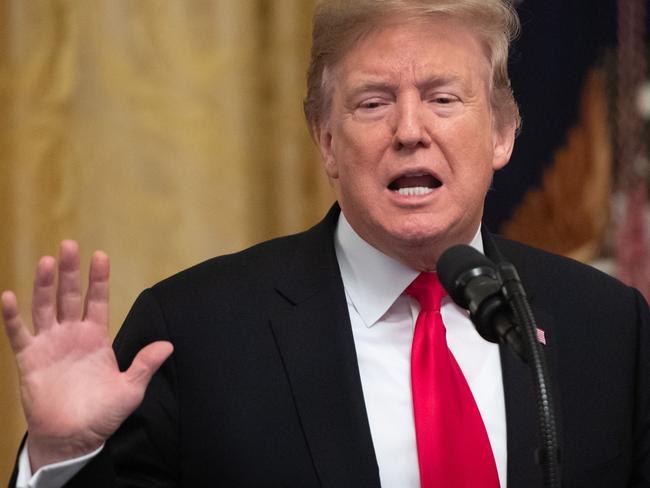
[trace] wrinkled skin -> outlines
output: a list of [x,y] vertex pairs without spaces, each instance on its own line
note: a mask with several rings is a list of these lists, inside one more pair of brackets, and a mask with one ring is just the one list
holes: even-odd
[[[319,144],[326,171],[335,189],[344,214],[357,233],[374,247],[418,270],[433,270],[440,254],[450,245],[470,242],[479,228],[485,198],[494,171],[506,165],[510,157],[514,141],[515,125],[497,131],[490,103],[490,65],[484,48],[470,29],[456,22],[432,20],[402,24],[397,21],[378,28],[359,41],[346,55],[334,71],[334,87],[330,112],[318,131]],[[402,195],[394,187],[416,185],[428,187],[428,194]]]

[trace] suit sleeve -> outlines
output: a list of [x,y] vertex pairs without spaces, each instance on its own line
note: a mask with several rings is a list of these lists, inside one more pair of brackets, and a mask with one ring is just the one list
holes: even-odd
[[[76,475],[66,486],[71,488],[92,487],[178,487],[178,446],[179,442],[177,388],[175,359],[173,354],[153,377],[140,407],[130,416],[107,442],[105,449]],[[170,340],[162,310],[151,291],[147,290],[141,294],[134,304],[114,342],[114,347],[121,371],[127,369],[138,351],[147,344],[159,340]]]

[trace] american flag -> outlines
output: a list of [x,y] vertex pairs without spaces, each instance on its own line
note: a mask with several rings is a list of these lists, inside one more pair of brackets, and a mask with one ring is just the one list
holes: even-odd
[[538,342],[544,345],[546,345],[545,333],[544,330],[537,328],[536,329],[536,334]]

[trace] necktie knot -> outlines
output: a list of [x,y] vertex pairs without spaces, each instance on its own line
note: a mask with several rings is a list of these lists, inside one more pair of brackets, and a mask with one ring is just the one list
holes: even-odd
[[406,293],[416,299],[419,303],[422,310],[440,311],[441,299],[447,294],[442,286],[438,278],[437,273],[424,272],[419,274],[413,282],[406,288]]

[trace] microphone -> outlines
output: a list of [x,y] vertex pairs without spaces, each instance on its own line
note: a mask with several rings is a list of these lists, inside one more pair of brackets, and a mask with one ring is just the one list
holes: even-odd
[[470,311],[470,318],[481,337],[490,342],[496,343],[500,342],[508,344],[517,355],[526,361],[526,357],[518,324],[507,301],[499,271],[495,263],[473,248],[466,245],[456,245],[446,250],[439,259],[437,265],[438,276],[442,285],[456,304]]
[[472,247],[465,245],[457,245],[446,250],[440,257],[437,264],[437,269],[439,280],[456,304],[470,311],[470,317],[480,335],[488,341],[506,343],[526,363],[531,367],[537,403],[537,409],[542,445],[536,452],[537,461],[542,468],[545,487],[558,488],[560,484],[560,456],[555,415],[551,389],[547,381],[548,373],[544,355],[536,335],[536,323],[517,272],[511,263],[501,262],[497,265]]

